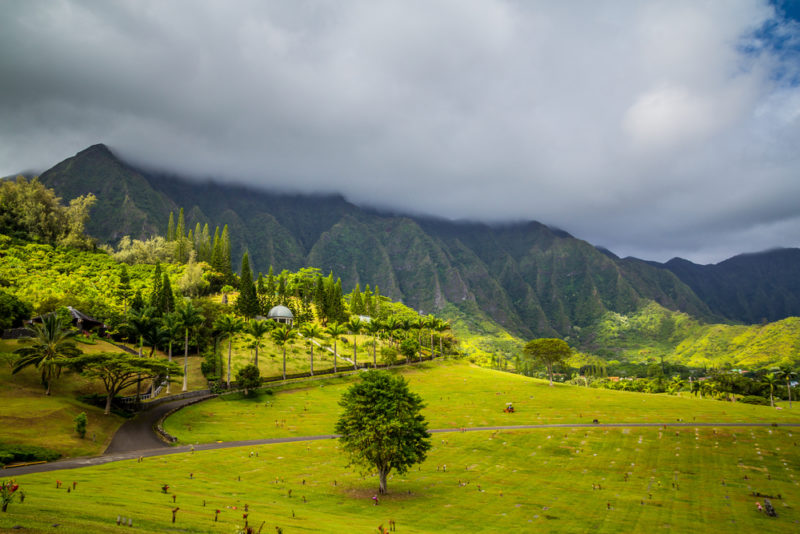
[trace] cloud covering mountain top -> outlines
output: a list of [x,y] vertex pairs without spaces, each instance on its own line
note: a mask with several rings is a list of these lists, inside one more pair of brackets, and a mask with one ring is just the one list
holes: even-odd
[[501,0],[299,2],[150,0],[100,2],[59,0],[51,2],[10,1],[1,8],[0,174],[8,175],[33,167],[42,170],[93,143],[103,142],[132,162],[195,176],[307,192],[342,192],[350,201],[448,217],[491,221],[533,219],[557,226],[617,253],[662,261],[677,255],[699,262],[718,261],[739,252],[800,245],[800,164],[797,153],[800,130],[800,26],[786,5],[755,1],[516,2]]

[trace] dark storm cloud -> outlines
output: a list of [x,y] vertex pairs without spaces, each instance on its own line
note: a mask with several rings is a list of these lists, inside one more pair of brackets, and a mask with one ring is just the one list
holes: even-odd
[[0,3],[0,174],[47,167],[95,142],[104,142],[133,162],[198,176],[303,191],[338,191],[355,202],[451,217],[492,221],[534,219],[557,226],[614,252],[661,260],[678,255],[697,261],[716,261],[738,252],[800,244],[800,182],[797,178],[800,105],[797,59],[799,26],[762,1],[679,2],[515,2],[502,0],[294,2],[235,1],[19,1]]

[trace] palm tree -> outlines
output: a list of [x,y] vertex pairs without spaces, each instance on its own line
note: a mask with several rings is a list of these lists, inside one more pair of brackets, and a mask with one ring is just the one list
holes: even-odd
[[778,369],[777,373],[779,378],[786,381],[788,395],[789,405],[790,410],[792,406],[791,385],[791,380],[796,377],[796,373],[791,367],[787,366],[783,366]]
[[297,337],[297,332],[286,326],[281,326],[271,331],[272,340],[279,346],[283,347],[283,379],[286,380],[286,344],[290,342]]
[[346,326],[353,336],[354,357],[353,360],[354,365],[354,369],[358,370],[357,361],[357,336],[363,328],[364,324],[358,316],[351,316]]
[[41,379],[46,388],[45,395],[50,395],[50,386],[53,379],[59,377],[62,365],[58,360],[79,356],[82,352],[75,344],[73,338],[77,331],[68,330],[62,319],[56,313],[42,317],[42,324],[35,324],[28,328],[30,336],[26,341],[27,346],[22,347],[14,351],[18,356],[14,363],[12,373],[14,374],[29,366],[34,365],[41,373]]
[[300,328],[301,335],[310,341],[310,373],[313,377],[314,370],[313,368],[314,356],[314,339],[322,336],[323,332],[321,328],[317,323],[311,322],[303,324]]
[[[172,312],[164,315],[161,322],[161,328],[165,336],[168,340],[168,361],[172,363],[172,351],[173,343],[182,328],[181,322],[177,312]],[[167,394],[170,394],[170,389],[171,383],[167,375]]]
[[398,320],[393,316],[388,316],[383,322],[383,327],[385,331],[389,334],[390,340],[394,345],[394,334],[400,327]]
[[347,332],[346,327],[337,322],[334,322],[325,329],[325,333],[334,341],[334,373],[338,372],[337,365],[337,341],[339,337],[343,335]]
[[190,329],[197,328],[205,319],[203,315],[194,307],[191,301],[187,300],[185,304],[177,312],[179,320],[185,331],[184,350],[184,370],[182,391],[188,391],[188,386],[187,380],[188,374],[188,342]]
[[769,386],[770,390],[770,404],[774,409],[774,389],[777,384],[778,386],[779,379],[775,373],[767,373],[763,378],[763,384]]
[[231,314],[227,314],[218,318],[214,324],[214,329],[220,333],[220,337],[228,339],[228,360],[226,386],[230,390],[231,373],[232,341],[236,334],[242,331],[244,327],[244,321],[240,318]]
[[380,321],[376,319],[373,319],[365,324],[365,328],[366,332],[372,336],[373,352],[373,367],[377,369],[376,350],[376,339],[383,327]]
[[429,315],[424,318],[425,328],[429,328],[430,338],[430,347],[431,357],[433,354],[433,340],[435,327],[437,322],[437,318],[433,315]]
[[262,338],[274,328],[274,321],[268,321],[252,319],[246,323],[245,332],[252,337],[254,341],[252,346],[255,350],[254,359],[254,365],[258,368],[258,351],[260,347]]
[[451,329],[449,322],[442,320],[437,318],[433,327],[439,335],[440,356],[444,356],[443,349],[443,333]]
[[154,308],[148,304],[139,309],[132,308],[129,312],[127,319],[127,324],[133,331],[138,339],[139,344],[138,353],[139,357],[142,357],[143,348],[145,337],[152,340],[154,332],[158,327],[154,320]]
[[685,384],[684,380],[678,375],[672,376],[672,378],[668,386],[668,390],[670,394],[674,394],[680,390]]

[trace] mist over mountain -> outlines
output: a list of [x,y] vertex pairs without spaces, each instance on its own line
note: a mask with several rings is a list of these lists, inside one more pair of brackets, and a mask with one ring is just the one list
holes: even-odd
[[99,198],[86,231],[103,242],[115,242],[125,235],[140,238],[165,233],[169,214],[184,207],[187,229],[208,223],[210,227],[229,225],[235,266],[246,249],[257,271],[266,272],[271,264],[276,271],[312,266],[341,277],[346,292],[357,284],[370,286],[421,311],[439,313],[452,305],[463,312],[482,315],[520,336],[567,335],[575,329],[593,324],[606,312],[630,313],[651,299],[669,309],[682,311],[700,319],[751,322],[800,315],[800,287],[796,276],[800,269],[800,249],[790,249],[738,256],[714,266],[700,266],[679,258],[662,265],[633,258],[622,258],[563,232],[534,221],[492,225],[405,215],[358,207],[338,195],[296,195],[207,182],[189,181],[169,175],[140,170],[120,160],[105,145],[94,145],[44,172],[39,179],[65,199],[92,192]]

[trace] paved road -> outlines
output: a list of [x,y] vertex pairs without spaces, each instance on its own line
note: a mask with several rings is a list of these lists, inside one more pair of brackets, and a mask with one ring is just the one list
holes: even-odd
[[[7,470],[2,474],[16,475],[72,469],[124,460],[128,460],[140,457],[144,458],[172,454],[209,450],[270,444],[336,439],[337,435],[329,434],[327,435],[305,436],[211,443],[173,447],[159,441],[158,447],[109,453],[109,448],[103,456],[66,459],[54,462],[20,467]],[[599,424],[562,424],[516,425],[464,428],[450,428],[429,430],[432,433],[443,433],[510,430],[561,428],[619,428],[644,427],[800,427],[800,423],[699,423],[677,422],[675,423],[621,423]]]
[[103,455],[110,455],[129,452],[162,448],[170,448],[170,445],[160,439],[154,430],[154,425],[169,412],[175,409],[212,397],[212,395],[207,396],[187,398],[162,403],[139,413],[132,419],[125,422],[116,433]]

